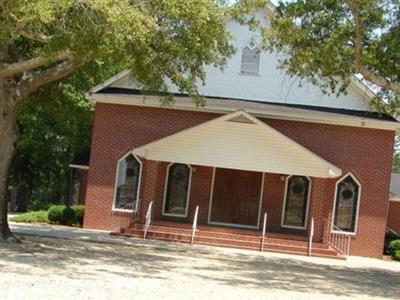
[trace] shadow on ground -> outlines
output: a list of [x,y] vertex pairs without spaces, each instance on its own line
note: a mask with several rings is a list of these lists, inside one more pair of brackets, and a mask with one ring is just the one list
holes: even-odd
[[400,283],[400,273],[378,269],[361,269],[333,266],[321,265],[289,258],[281,258],[258,255],[249,255],[233,252],[228,254],[216,248],[203,249],[179,244],[168,247],[160,247],[158,243],[142,244],[132,246],[39,237],[25,236],[23,244],[0,243],[0,270],[16,273],[42,275],[54,274],[76,279],[91,279],[99,278],[106,273],[125,278],[151,278],[167,280],[178,274],[194,280],[203,280],[223,285],[279,291],[279,290],[326,294],[340,296],[364,295],[368,297],[378,296],[388,298],[394,297],[398,294]]

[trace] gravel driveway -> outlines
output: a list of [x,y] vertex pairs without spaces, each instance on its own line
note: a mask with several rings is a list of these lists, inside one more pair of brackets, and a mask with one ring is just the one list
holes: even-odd
[[400,263],[368,259],[351,258],[348,262],[249,251],[148,241],[130,240],[131,244],[102,242],[84,241],[73,238],[54,238],[39,236],[23,235],[23,244],[17,244],[0,242],[0,299],[168,299],[325,299],[398,299],[400,283]]

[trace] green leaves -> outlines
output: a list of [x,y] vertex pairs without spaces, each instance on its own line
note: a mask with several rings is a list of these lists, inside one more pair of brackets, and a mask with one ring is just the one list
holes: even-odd
[[[325,92],[338,93],[344,93],[352,75],[360,73],[384,93],[393,92],[396,84],[400,83],[400,28],[400,21],[399,17],[400,3],[394,0],[307,0],[299,1],[281,2],[277,9],[277,16],[272,22],[272,31],[265,34],[265,40],[268,48],[284,53],[281,66],[290,74],[299,76],[321,86]],[[361,40],[362,50],[358,59],[359,63],[357,66],[356,35],[357,28],[362,35]],[[357,27],[356,18],[361,19],[361,25]]]
[[[182,1],[178,0],[168,0],[164,1],[154,0],[141,1],[117,0],[33,0],[7,1],[4,10],[0,11],[0,19],[6,25],[0,33],[0,47],[16,47],[20,61],[38,56],[53,57],[66,50],[71,52],[75,62],[86,61],[88,57],[121,65],[132,70],[132,78],[143,85],[146,90],[166,91],[165,79],[170,80],[184,92],[191,94],[197,99],[197,85],[205,81],[204,66],[210,63],[220,68],[226,64],[226,58],[234,52],[229,42],[230,35],[225,31],[224,21],[227,15],[239,18],[244,14],[264,5],[266,1],[260,0],[252,1],[244,0],[233,6],[226,5],[223,1],[201,0]],[[13,62],[14,58],[8,56],[8,62]]]

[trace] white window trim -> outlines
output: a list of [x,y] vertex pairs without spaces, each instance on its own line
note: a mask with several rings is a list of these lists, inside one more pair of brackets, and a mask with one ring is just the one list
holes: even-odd
[[[262,172],[262,179],[260,191],[259,207],[258,209],[257,226],[236,224],[232,223],[216,222],[211,221],[211,216],[212,204],[214,188],[215,181],[216,167],[213,167],[212,179],[211,186],[211,190],[210,192],[208,214],[207,223],[211,225],[215,225],[231,227],[237,228],[252,229],[259,229],[260,223],[261,214],[262,202],[264,195],[265,178],[265,174],[266,173]],[[249,171],[252,172],[254,171]]]
[[[312,182],[311,178],[307,176],[297,175],[291,175],[286,178],[285,189],[284,194],[282,211],[281,218],[281,228],[295,229],[299,229],[304,230],[307,228],[309,209],[310,201],[311,190],[312,186]],[[286,225],[284,224],[284,220],[285,210],[287,198],[287,194],[289,179],[294,176],[304,177],[308,179],[309,183],[307,198],[307,202],[305,216],[305,222],[304,226],[300,226]]]
[[163,200],[162,211],[162,215],[165,216],[172,217],[187,218],[190,198],[191,187],[192,175],[193,169],[191,165],[182,163],[183,165],[185,165],[189,168],[190,174],[189,172],[189,177],[187,193],[186,206],[185,213],[184,215],[167,213],[165,211],[167,193],[169,176],[170,167],[175,164],[181,164],[181,163],[173,162],[167,166],[165,182],[164,187]]
[[[240,47],[240,58],[239,75],[250,76],[260,76],[260,72],[262,61],[262,57],[260,48],[258,43],[253,39],[252,39],[248,41]],[[245,48],[248,47],[252,52],[255,48],[256,49],[259,51],[259,61],[257,73],[254,73],[242,72],[242,68],[243,52],[244,48]],[[256,45],[253,47],[249,46],[251,45],[249,44],[253,42]]]
[[[331,227],[331,233],[347,235],[355,236],[357,232],[358,224],[359,212],[360,208],[361,196],[362,186],[359,180],[350,172],[348,172],[337,181],[335,185],[334,201],[333,205]],[[347,176],[351,176],[356,183],[357,183],[359,188],[357,200],[357,205],[356,210],[354,230],[353,232],[345,231],[338,231],[333,229],[334,225],[336,210],[337,195],[338,187],[339,183],[344,180]]]
[[[139,206],[141,181],[142,177],[142,170],[143,164],[141,160],[135,155],[130,151],[127,153],[117,161],[117,165],[115,179],[113,200],[112,211],[117,212],[130,212],[134,213],[138,211],[137,210]],[[130,155],[132,154],[139,163],[140,165],[139,175],[137,192],[136,199],[136,204],[134,209],[130,210],[131,209],[126,209],[116,208],[115,206],[116,202],[117,192],[118,177],[120,162],[126,158],[126,157]]]

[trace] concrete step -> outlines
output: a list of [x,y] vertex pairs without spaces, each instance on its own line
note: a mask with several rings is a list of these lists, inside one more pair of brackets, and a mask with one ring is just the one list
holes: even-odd
[[[259,251],[261,247],[261,240],[260,233],[257,231],[246,233],[243,231],[214,230],[214,228],[207,229],[203,227],[196,232],[194,244],[197,244],[255,250]],[[303,237],[297,237],[281,236],[272,234],[266,236],[264,243],[264,251],[287,253],[301,255],[308,255],[308,241]],[[191,243],[192,230],[187,226],[175,227],[162,224],[154,224],[149,227],[146,238],[150,239],[186,243]],[[336,258],[345,258],[334,249],[326,244],[313,242],[312,247],[312,256]],[[144,232],[144,225],[136,223],[127,228],[123,229],[118,233],[113,233],[125,236],[139,238],[143,238]]]
[[[196,231],[196,238],[204,238],[208,237],[213,238],[217,238],[237,241],[237,240],[250,242],[260,244],[261,237],[259,232],[251,235],[248,235],[240,233],[232,233],[222,232],[211,230],[200,229]],[[282,244],[291,246],[308,247],[308,241],[303,238],[280,238],[274,235],[267,235],[264,241],[268,241],[268,243],[276,244]],[[188,235],[192,236],[192,230],[183,228],[175,228],[167,226],[151,225],[149,231],[155,232],[177,234]],[[143,230],[144,226],[141,224],[139,224],[133,228],[129,228],[124,232],[131,233],[136,233],[137,230]],[[319,248],[326,249],[330,248],[326,245],[321,243],[313,243],[313,248]]]

